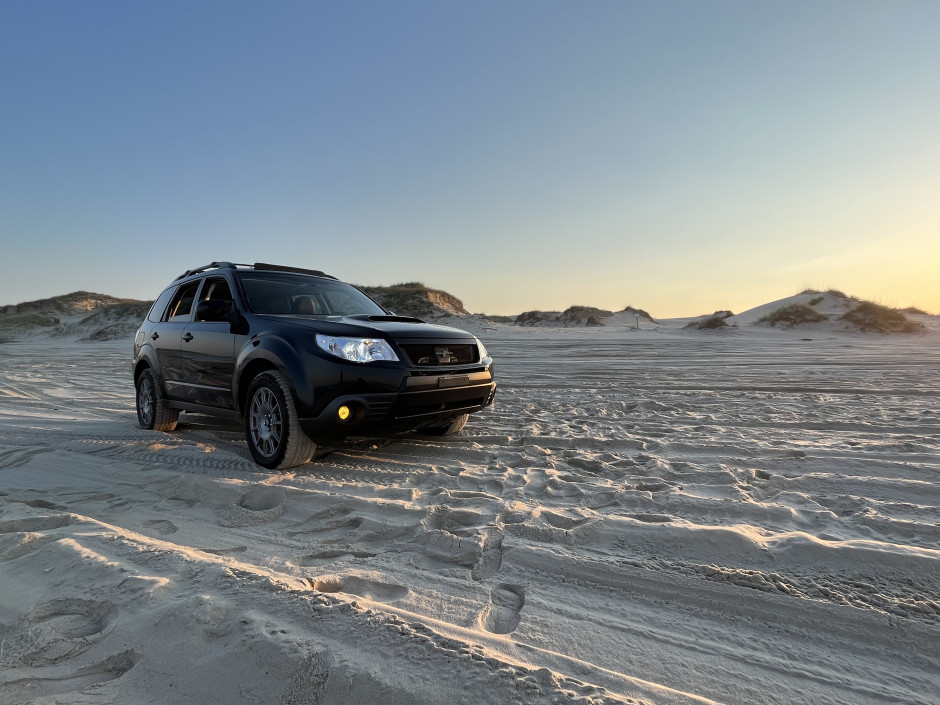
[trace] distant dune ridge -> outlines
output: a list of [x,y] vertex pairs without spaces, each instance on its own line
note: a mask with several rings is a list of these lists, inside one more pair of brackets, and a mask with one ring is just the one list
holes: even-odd
[[94,311],[109,306],[125,302],[140,303],[135,300],[118,298],[108,295],[84,291],[78,291],[69,294],[12,305],[0,306],[0,316],[35,314],[52,317],[57,314],[72,315]]
[[423,318],[438,318],[442,316],[470,316],[460,299],[444,291],[430,288],[419,282],[409,282],[386,287],[376,286],[358,286],[361,290],[387,309],[401,315]]
[[[470,313],[460,299],[445,291],[431,288],[420,282],[409,282],[387,286],[359,286],[365,293],[396,314],[434,321],[460,317],[464,323],[494,324],[527,327],[601,327],[623,329],[648,328],[718,331],[748,326],[779,329],[824,329],[886,334],[907,334],[924,332],[926,322],[938,319],[917,308],[895,309],[859,299],[836,290],[820,291],[808,289],[795,295],[759,306],[739,314],[726,310],[683,319],[656,319],[646,310],[630,306],[616,312],[585,305],[572,306],[563,311],[527,311],[515,316],[490,316]],[[131,337],[153,303],[85,291],[78,291],[65,295],[0,307],[0,342],[7,342],[25,335],[40,335],[54,337],[72,336],[88,340],[108,340]]]
[[513,320],[516,325],[530,327],[539,326],[558,327],[601,326],[623,326],[629,324],[635,324],[637,318],[649,323],[657,323],[648,312],[629,306],[622,310],[617,312],[610,311],[588,306],[578,305],[570,307],[563,312],[547,311],[528,311],[521,314]]
[[85,291],[78,291],[69,294],[0,307],[0,342],[8,341],[19,335],[42,332],[55,336],[76,335],[81,338],[95,340],[115,339],[132,335],[151,306],[153,302],[121,298]]
[[843,329],[886,334],[897,333],[919,333],[925,330],[924,322],[909,317],[928,317],[918,309],[909,308],[905,311],[862,300],[833,289],[824,292],[808,289],[792,297],[769,303],[728,319],[729,323],[740,325],[757,325],[787,328],[821,326],[835,326]]

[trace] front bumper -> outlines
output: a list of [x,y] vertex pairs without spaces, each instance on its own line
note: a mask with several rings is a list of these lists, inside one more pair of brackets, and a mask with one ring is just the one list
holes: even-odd
[[[493,402],[497,386],[489,369],[461,374],[414,376],[406,378],[398,392],[352,392],[338,395],[326,405],[318,415],[300,418],[299,423],[306,434],[314,438],[356,436],[415,430],[424,427],[441,425],[460,415],[480,411]],[[350,412],[347,419],[341,420],[338,409],[345,406]]]

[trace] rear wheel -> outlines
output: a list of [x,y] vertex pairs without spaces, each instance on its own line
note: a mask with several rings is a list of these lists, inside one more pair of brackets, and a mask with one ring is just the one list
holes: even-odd
[[317,444],[304,433],[300,427],[295,406],[286,378],[279,372],[270,371],[259,374],[252,382],[248,390],[245,418],[246,439],[252,456],[256,463],[269,469],[278,470],[299,466],[309,461],[317,450]]
[[148,368],[141,373],[137,380],[136,406],[139,424],[142,429],[167,432],[176,429],[180,411],[166,408],[166,403],[159,389],[156,378],[152,370]]
[[448,423],[441,426],[433,426],[422,429],[422,432],[429,435],[445,436],[454,434],[462,430],[466,425],[469,418],[469,414],[463,414],[453,419]]

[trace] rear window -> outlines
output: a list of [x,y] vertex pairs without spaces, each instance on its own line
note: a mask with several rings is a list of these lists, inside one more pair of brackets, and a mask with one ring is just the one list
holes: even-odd
[[250,310],[259,314],[280,314],[324,316],[371,315],[386,315],[385,311],[367,296],[351,285],[328,279],[300,274],[277,272],[251,272],[243,271],[237,273]]
[[171,286],[162,293],[153,304],[147,316],[147,320],[154,322],[160,322],[171,298],[176,290],[176,286]]
[[180,287],[170,302],[168,311],[166,313],[166,320],[171,321],[180,321],[189,320],[191,312],[200,280],[196,280]]

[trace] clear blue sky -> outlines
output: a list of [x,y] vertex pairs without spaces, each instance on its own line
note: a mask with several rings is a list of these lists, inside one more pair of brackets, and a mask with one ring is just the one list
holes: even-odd
[[695,315],[726,307],[738,311],[812,287],[833,287],[894,305],[917,305],[940,313],[940,2],[764,2],[496,1],[486,2],[169,2],[0,0],[0,305],[82,290],[151,299],[181,270],[216,259],[276,262],[324,269],[344,279],[369,285],[419,280],[457,295],[471,311],[504,314],[585,304],[617,310],[631,303],[659,316]]

